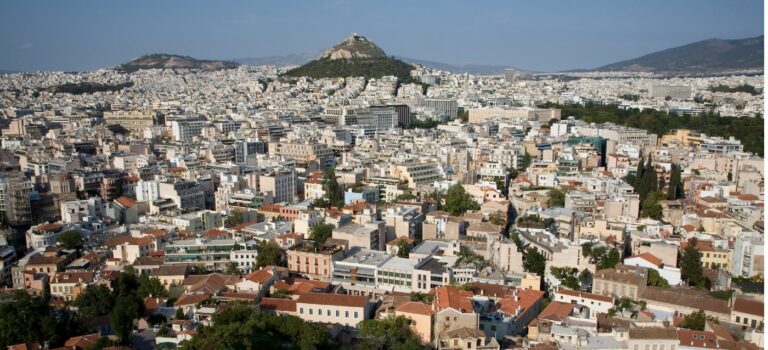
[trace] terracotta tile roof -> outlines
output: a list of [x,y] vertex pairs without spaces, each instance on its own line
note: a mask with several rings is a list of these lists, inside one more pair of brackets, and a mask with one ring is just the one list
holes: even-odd
[[124,236],[119,236],[111,239],[103,243],[102,245],[108,247],[112,247],[125,244],[134,245],[140,245],[152,243],[156,237],[147,235],[142,237],[138,237],[123,235]]
[[717,348],[717,340],[715,334],[711,332],[701,331],[697,331],[685,329],[678,329],[677,333],[680,346],[692,347],[707,348]]
[[678,339],[677,330],[673,327],[637,327],[629,329],[629,339]]
[[95,273],[91,271],[87,271],[85,272],[64,272],[56,274],[51,283],[62,283],[66,284],[79,283],[88,283],[94,280]]
[[249,301],[256,301],[259,295],[257,293],[237,292],[228,291],[220,293],[218,297],[222,299],[230,300]]
[[56,231],[60,230],[63,226],[62,224],[54,223],[49,223],[45,224],[41,224],[37,226],[36,225],[36,230],[43,232],[47,232]]
[[318,292],[325,291],[329,289],[330,283],[321,281],[313,280],[309,280],[298,278],[291,278],[281,281],[277,281],[274,285],[274,289],[281,289],[286,291],[291,294],[303,294],[313,292]]
[[565,320],[566,317],[571,314],[575,306],[574,304],[561,302],[557,301],[552,301],[538,316],[539,319],[554,321],[558,321],[559,322]]
[[740,298],[735,298],[733,306],[733,311],[739,312],[762,317],[764,316],[764,305],[763,301],[757,300],[751,300]]
[[174,302],[174,306],[178,306],[195,305],[201,302],[211,299],[211,295],[204,293],[184,293]]
[[661,266],[664,262],[659,258],[652,254],[648,252],[646,252],[641,254],[628,257],[628,259],[635,258],[639,258],[647,261],[655,266]]
[[272,298],[264,297],[259,304],[261,311],[271,311],[290,312],[295,313],[297,309],[297,301],[292,299]]
[[135,201],[127,197],[122,196],[114,200],[116,202],[125,208],[129,208],[133,207],[136,203]]
[[529,289],[516,289],[515,291],[517,298],[513,296],[508,296],[498,301],[499,311],[508,315],[514,316],[518,311],[522,314],[532,307],[536,302],[542,300],[545,292]]
[[259,284],[263,284],[267,282],[273,278],[273,275],[268,271],[264,269],[260,269],[252,272],[248,274],[243,278],[246,280],[251,281]]
[[64,346],[68,348],[78,348],[83,349],[90,348],[95,345],[101,337],[100,333],[94,333],[90,334],[72,337],[65,341]]
[[471,291],[467,291],[461,290],[457,287],[453,286],[444,286],[435,289],[435,293],[436,297],[435,301],[437,309],[440,310],[450,307],[464,313],[472,313],[473,309],[471,301],[473,294]]
[[226,231],[215,229],[210,229],[204,233],[204,237],[207,238],[212,239],[231,236],[230,235],[230,233]]
[[67,259],[62,256],[46,256],[39,254],[33,256],[28,259],[28,265],[39,265],[58,264],[63,262]]
[[192,275],[185,278],[182,284],[188,292],[195,292],[199,291],[214,294],[226,288],[226,287],[235,285],[240,280],[239,276],[215,273],[204,275]]
[[682,306],[697,309],[701,309],[705,311],[731,315],[731,310],[727,301],[714,298],[705,293],[698,292],[694,290],[686,288],[665,288],[648,286],[639,294],[638,298],[653,302],[657,302]]
[[38,343],[24,343],[20,344],[12,345],[7,346],[7,350],[37,350],[42,349],[42,346]]
[[434,312],[429,304],[424,303],[420,302],[407,301],[399,305],[396,309],[397,312],[412,314],[425,315],[430,315],[434,314]]
[[297,300],[297,303],[320,305],[342,306],[347,307],[364,307],[368,301],[367,297],[361,296],[346,295],[322,293],[306,293],[304,294],[300,294]]
[[163,237],[167,234],[167,231],[163,229],[152,229],[154,230],[149,230],[144,232],[144,234],[153,236],[158,238]]

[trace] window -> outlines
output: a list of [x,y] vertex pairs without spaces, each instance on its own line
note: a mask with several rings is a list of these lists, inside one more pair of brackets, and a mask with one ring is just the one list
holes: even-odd
[[339,310],[336,310],[335,312],[335,316],[338,317],[340,316],[340,314]]
[[358,318],[358,312],[354,312],[354,318]]
[[328,315],[326,316],[331,316],[331,311],[332,310],[328,309],[326,314]]
[[302,308],[300,308],[300,314],[304,314],[304,309]]
[[313,309],[309,308],[309,315],[313,315]]
[[345,318],[349,318],[349,311],[345,311]]

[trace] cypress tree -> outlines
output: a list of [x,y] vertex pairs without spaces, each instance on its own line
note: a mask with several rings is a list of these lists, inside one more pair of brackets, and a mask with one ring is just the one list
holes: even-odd
[[641,155],[640,159],[638,160],[636,172],[635,183],[633,184],[636,191],[639,193],[639,188],[641,185],[644,167],[644,157]]

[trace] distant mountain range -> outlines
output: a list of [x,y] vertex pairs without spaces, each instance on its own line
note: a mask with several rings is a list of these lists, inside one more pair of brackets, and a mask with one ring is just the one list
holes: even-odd
[[730,40],[718,39],[710,39],[697,42],[648,54],[640,57],[607,65],[594,69],[596,71],[637,71],[660,72],[705,72],[745,69],[762,69],[764,65],[764,37],[760,36],[751,38]]
[[208,60],[202,60],[187,56],[167,54],[149,54],[122,64],[117,68],[129,72],[133,72],[145,69],[201,69],[207,71],[211,71],[235,68],[241,64],[230,61]]

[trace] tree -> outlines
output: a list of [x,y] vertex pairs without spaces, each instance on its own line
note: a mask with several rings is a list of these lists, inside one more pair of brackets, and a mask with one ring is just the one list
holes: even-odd
[[410,301],[418,302],[422,302],[430,304],[434,301],[434,296],[429,294],[418,292],[411,292],[410,295]]
[[237,210],[232,210],[228,216],[226,221],[229,226],[235,226],[240,224],[243,223],[243,216],[241,212]]
[[500,226],[504,226],[508,223],[507,222],[506,214],[500,211],[497,211],[489,215],[489,223]]
[[547,203],[548,207],[564,207],[565,203],[565,193],[558,189],[554,188],[548,191],[548,197]]
[[100,316],[110,313],[114,305],[114,301],[109,288],[104,285],[88,285],[84,291],[78,296],[74,303],[74,304],[78,309],[78,313],[83,316]]
[[673,163],[671,167],[670,178],[670,182],[667,189],[667,199],[671,200],[675,200],[684,197],[683,185],[681,181],[681,169],[679,165]]
[[639,193],[639,189],[641,185],[641,179],[643,178],[644,166],[644,158],[641,154],[641,156],[637,164],[636,170],[636,174],[634,178],[634,183],[632,184],[635,190],[635,192]]
[[423,349],[424,347],[421,343],[420,338],[415,334],[410,326],[410,319],[402,316],[394,317],[389,316],[383,319],[375,319],[362,321],[359,325],[360,342],[356,348],[369,350],[402,349]]
[[545,271],[546,265],[546,258],[534,248],[530,247],[525,250],[523,265],[525,271],[533,273],[543,277]]
[[185,314],[183,309],[179,307],[176,310],[174,318],[178,320],[183,320],[187,318],[186,314]]
[[130,339],[133,328],[133,322],[141,316],[144,310],[144,305],[141,299],[135,294],[130,294],[123,296],[118,296],[110,316],[111,324],[115,333],[123,343],[127,343]]
[[211,326],[198,327],[197,332],[191,340],[183,342],[180,348],[187,350],[220,349],[241,349],[245,350],[266,349],[332,349],[339,348],[330,337],[326,329],[322,326],[306,322],[295,316],[261,313],[246,305],[236,304],[213,316]]
[[663,191],[655,191],[648,194],[644,200],[642,200],[641,207],[642,207],[641,214],[642,217],[649,217],[656,220],[662,220],[663,216],[663,209],[659,202],[668,196]]
[[224,273],[228,275],[240,275],[240,271],[238,268],[237,263],[233,262],[228,262],[230,263],[227,263]]
[[267,242],[262,240],[257,246],[257,250],[258,254],[257,256],[256,263],[257,267],[260,268],[271,265],[276,266],[284,266],[283,257],[283,253],[280,247],[277,243],[271,241]]
[[668,282],[665,278],[661,276],[657,270],[653,269],[647,269],[648,273],[648,277],[647,284],[649,286],[654,286],[666,288],[670,286]]
[[705,325],[707,318],[705,312],[702,310],[700,310],[685,316],[683,320],[677,327],[693,330],[704,331]]
[[43,343],[48,342],[51,347],[61,346],[65,340],[77,334],[81,334],[75,314],[65,309],[53,309],[41,298],[29,294],[22,290],[15,290],[10,294],[10,298],[0,303],[0,348],[4,348],[14,344],[38,342]]
[[526,151],[525,152],[522,162],[522,171],[525,172],[531,164],[532,162],[532,158],[530,154]]
[[137,295],[142,298],[151,297],[163,297],[163,298],[167,296],[167,292],[165,288],[157,277],[151,277],[146,274],[142,274],[139,280],[139,286],[137,290]]
[[687,285],[699,285],[704,277],[703,274],[703,269],[701,261],[701,254],[696,247],[698,242],[696,238],[691,238],[688,242],[687,247],[682,252],[680,267],[681,267],[681,278],[689,284]]
[[597,264],[596,269],[598,270],[610,268],[614,268],[620,261],[620,255],[617,249],[609,249],[607,253],[601,256]]
[[407,240],[403,239],[398,239],[397,245],[398,249],[397,252],[397,256],[401,258],[408,258],[411,249],[410,245]]
[[118,277],[113,284],[113,295],[116,297],[121,296],[125,296],[130,295],[135,293],[139,286],[138,280],[132,267],[130,267],[121,272]]
[[324,172],[322,182],[322,188],[324,192],[324,199],[328,206],[335,206],[340,207],[344,205],[342,189],[336,177],[334,168],[329,168]]
[[449,188],[445,197],[445,204],[443,209],[451,214],[451,215],[458,216],[463,214],[469,210],[478,210],[480,207],[476,201],[467,193],[461,184],[455,184]]
[[580,283],[582,287],[588,289],[586,290],[590,292],[592,283],[593,278],[593,274],[586,268],[580,272],[580,273],[578,277]]
[[66,231],[61,234],[58,239],[58,243],[65,249],[79,249],[83,247],[84,243],[83,237],[78,231],[70,230],[71,231]]
[[309,233],[309,239],[314,241],[320,244],[322,244],[326,241],[332,236],[332,232],[334,227],[332,224],[325,224],[321,223],[315,225],[310,228]]

